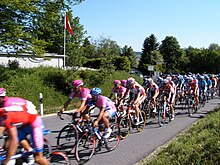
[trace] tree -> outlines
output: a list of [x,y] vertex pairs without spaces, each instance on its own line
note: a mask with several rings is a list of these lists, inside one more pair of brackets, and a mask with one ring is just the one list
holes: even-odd
[[[45,52],[54,52],[58,53],[62,52],[63,48],[60,43],[63,43],[64,11],[71,11],[71,6],[82,2],[84,0],[56,0],[52,1],[48,0],[40,0],[36,1],[28,0],[0,0],[0,8],[1,12],[0,17],[1,18],[0,29],[1,34],[0,41],[0,46],[2,50],[11,51],[18,53],[21,52],[29,52],[37,55],[41,55]],[[79,33],[82,28],[80,27],[76,28]],[[76,24],[78,19],[76,18]]]
[[148,73],[148,65],[155,65],[157,60],[157,58],[162,60],[161,57],[161,55],[159,55],[158,49],[159,43],[158,43],[156,38],[154,34],[151,34],[150,36],[145,39],[143,45],[142,52],[138,67],[139,67],[140,70],[144,73]]
[[126,57],[127,57],[130,62],[130,64],[132,68],[136,68],[138,64],[138,58],[136,54],[131,47],[132,46],[128,47],[126,44],[121,50],[121,56]]
[[172,36],[167,36],[162,42],[162,43],[159,48],[160,52],[163,56],[164,62],[164,64],[166,68],[166,72],[179,72],[181,59],[182,59],[183,51],[180,47],[180,46],[176,38]]

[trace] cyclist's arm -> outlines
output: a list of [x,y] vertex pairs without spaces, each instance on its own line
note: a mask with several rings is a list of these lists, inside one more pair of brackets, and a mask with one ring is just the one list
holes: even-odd
[[61,108],[61,112],[65,111],[70,103],[72,99],[68,98],[68,99],[65,103],[62,109]]
[[94,123],[94,127],[97,127],[99,122],[102,118],[104,114],[106,107],[101,107],[100,110],[100,112],[97,118]]
[[85,109],[86,101],[87,100],[81,100],[81,104],[79,108],[75,111],[77,113],[83,111]]
[[12,156],[16,153],[18,141],[18,137],[17,128],[15,127],[13,127],[9,129],[8,132],[8,138],[9,136],[8,140],[9,144],[8,145],[7,151],[6,158],[3,163],[3,164],[7,164]]
[[99,122],[102,118],[104,114],[106,107],[102,107],[101,106],[100,111],[98,118],[95,120]]

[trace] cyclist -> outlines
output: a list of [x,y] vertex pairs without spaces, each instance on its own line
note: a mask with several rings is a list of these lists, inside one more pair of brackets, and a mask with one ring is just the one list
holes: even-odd
[[111,117],[115,115],[116,113],[116,108],[114,102],[113,102],[107,97],[101,95],[102,91],[100,88],[96,88],[96,87],[91,89],[90,93],[92,97],[88,102],[85,112],[86,113],[87,113],[90,107],[94,105],[94,106],[99,108],[100,110],[98,116],[94,122],[94,127],[97,127],[99,122],[102,121],[104,123],[105,127],[105,131],[103,135],[103,138],[108,138],[110,135],[112,131],[112,129],[110,127],[109,121],[109,117]]
[[198,82],[199,90],[200,98],[201,100],[200,99],[201,102],[206,100],[207,87],[207,83],[204,76],[200,75],[198,75],[197,78],[198,78]]
[[116,94],[116,99],[115,97],[116,100],[115,101],[116,105],[120,102],[124,95],[126,91],[126,88],[122,86],[121,85],[121,81],[119,80],[114,80],[113,85],[114,83],[114,86],[111,93],[109,97],[111,99],[114,94]]
[[1,128],[0,131],[1,135],[5,130],[7,132],[8,138],[5,144],[5,148],[7,152],[6,157],[6,158],[3,163],[3,164],[7,164],[12,156],[16,153],[17,147],[18,142],[25,147],[28,151],[32,150],[28,143],[25,142],[25,138],[29,135],[31,135],[31,140],[32,138],[35,160],[36,162],[42,165],[48,165],[49,163],[43,156],[43,147],[44,143],[43,136],[43,123],[41,118],[37,113],[36,107],[33,104],[33,103],[27,100],[21,98],[15,97],[8,97],[6,96],[6,92],[4,88],[0,88],[0,124]]
[[216,95],[217,89],[217,79],[215,75],[214,74],[210,76],[212,77],[210,78],[212,82],[212,88],[213,94],[212,92],[212,97]]
[[196,101],[195,106],[197,108],[198,108],[199,100],[199,91],[198,80],[196,78],[190,77],[189,78],[189,89],[188,93],[193,94],[195,98],[195,103]]
[[153,101],[153,112],[155,113],[157,112],[156,105],[156,98],[158,97],[159,93],[159,89],[158,85],[154,82],[152,78],[148,78],[147,81],[148,86],[147,84],[147,86],[146,93],[150,93],[149,94],[150,99]]
[[124,87],[126,87],[127,80],[121,80],[121,85]]
[[75,114],[79,113],[80,111],[80,113],[84,111],[86,107],[87,101],[91,98],[90,89],[86,88],[83,87],[83,81],[81,80],[74,80],[72,83],[72,90],[67,101],[65,103],[63,107],[59,112],[58,110],[58,115],[60,115],[66,110],[72,99],[76,97],[80,100],[81,100],[81,102],[80,106],[75,112]]
[[133,105],[135,112],[134,124],[137,125],[139,124],[139,105],[146,99],[146,95],[145,90],[141,85],[136,82],[134,78],[133,79],[132,77],[127,80],[127,84],[126,88],[127,88],[125,95],[126,97],[126,93],[130,92],[130,97],[128,102],[131,103],[133,103]]
[[174,120],[174,112],[175,114],[174,110],[175,94],[175,90],[174,86],[173,86],[170,78],[169,77],[165,79],[163,80],[165,81],[163,81],[165,85],[163,89],[164,91],[164,95],[166,99],[169,104],[170,109],[171,113],[171,120]]
[[207,93],[208,99],[211,95],[210,92],[211,94],[212,82],[209,76],[207,74],[205,77],[207,84]]

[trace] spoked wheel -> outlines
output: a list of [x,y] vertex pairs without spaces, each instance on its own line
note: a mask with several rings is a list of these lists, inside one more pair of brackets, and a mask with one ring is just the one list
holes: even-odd
[[49,159],[50,165],[69,165],[71,164],[67,156],[67,155],[62,152],[58,151],[55,151],[51,153]]
[[162,104],[158,111],[158,123],[160,127],[164,125],[164,119],[163,121],[164,117],[164,113],[163,106]]
[[194,110],[193,106],[193,102],[194,101],[190,100],[188,102],[188,115],[191,116],[193,114]]
[[83,134],[78,141],[76,147],[76,151],[75,156],[76,154],[76,160],[80,163],[78,164],[83,164],[90,160],[94,154],[95,153],[96,145],[96,138],[93,136],[89,134],[91,133],[87,132]]
[[126,117],[128,116],[123,116],[125,117],[121,117],[119,121],[120,133],[120,137],[123,139],[127,137],[128,137],[128,136],[130,132],[131,126],[131,121]]
[[140,110],[139,113],[139,124],[137,125],[137,129],[139,132],[143,130],[146,124],[146,115],[144,111],[142,110]]
[[118,145],[120,141],[121,136],[120,131],[119,125],[117,122],[116,124],[112,124],[111,127],[112,131],[109,137],[105,139],[103,138],[105,145],[106,149],[109,151],[111,151],[115,149]]
[[64,150],[68,152],[72,151],[75,146],[78,139],[78,133],[77,128],[73,125],[67,125],[63,127],[59,133],[58,137],[57,138],[57,145],[59,149]]

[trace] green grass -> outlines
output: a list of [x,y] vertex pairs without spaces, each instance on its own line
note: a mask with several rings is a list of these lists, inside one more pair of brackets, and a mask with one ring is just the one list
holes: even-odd
[[158,154],[151,156],[146,159],[140,164],[145,165],[174,165],[216,165],[220,164],[220,111],[219,109],[209,114],[205,117],[197,122],[193,125],[184,133],[180,135],[165,148],[161,150]]

